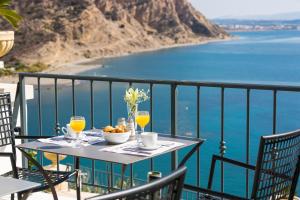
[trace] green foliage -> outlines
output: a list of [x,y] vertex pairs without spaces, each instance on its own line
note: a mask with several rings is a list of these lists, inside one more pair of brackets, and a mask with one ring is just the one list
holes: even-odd
[[40,72],[48,68],[48,65],[46,65],[42,63],[39,62],[34,64],[27,66],[29,65],[21,64],[15,68],[16,72],[29,72],[33,73]]
[[0,77],[3,76],[15,75],[16,73],[21,72],[28,72],[33,73],[40,72],[47,69],[50,66],[39,62],[31,65],[27,65],[19,61],[15,61],[13,64],[7,65],[4,69],[0,69]]
[[14,10],[9,7],[11,4],[11,0],[0,0],[0,16],[1,16],[8,22],[16,29],[18,28],[19,24],[22,19],[22,17]]
[[5,69],[0,69],[0,77],[3,76],[7,76],[12,75],[15,73],[10,69],[3,68]]

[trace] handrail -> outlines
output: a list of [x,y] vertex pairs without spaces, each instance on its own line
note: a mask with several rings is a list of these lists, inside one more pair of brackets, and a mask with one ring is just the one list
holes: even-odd
[[19,77],[24,77],[47,78],[59,79],[80,80],[106,81],[119,82],[134,83],[157,84],[177,85],[188,86],[196,86],[215,87],[226,88],[249,89],[269,90],[290,91],[300,91],[300,86],[292,85],[288,85],[266,84],[243,83],[225,82],[221,82],[199,81],[194,81],[180,80],[182,81],[174,80],[162,80],[144,79],[122,78],[101,76],[71,75],[54,74],[38,73],[19,73]]

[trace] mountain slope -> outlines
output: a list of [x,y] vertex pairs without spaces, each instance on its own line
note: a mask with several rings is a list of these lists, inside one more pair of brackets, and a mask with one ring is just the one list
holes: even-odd
[[15,0],[15,6],[24,18],[24,20],[16,35],[16,41],[14,49],[9,55],[8,60],[15,57],[26,63],[40,62],[50,64],[55,64],[75,61],[84,58],[98,57],[116,55],[120,55],[147,49],[153,49],[171,45],[199,42],[212,39],[220,39],[228,37],[227,33],[217,26],[211,23],[199,12],[195,10],[187,0],[33,0],[29,1]]

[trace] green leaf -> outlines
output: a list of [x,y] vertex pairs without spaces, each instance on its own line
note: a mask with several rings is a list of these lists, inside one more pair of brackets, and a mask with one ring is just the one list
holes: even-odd
[[11,0],[0,0],[0,7],[6,7],[10,5],[11,5]]
[[0,16],[1,16],[5,19],[15,28],[17,28],[19,24],[19,23],[22,19],[22,17],[14,10],[5,9],[0,7]]

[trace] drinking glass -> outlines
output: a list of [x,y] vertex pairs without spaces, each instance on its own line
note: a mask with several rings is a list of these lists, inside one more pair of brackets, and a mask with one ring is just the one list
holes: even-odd
[[79,143],[80,145],[80,141],[79,139],[80,133],[84,130],[85,126],[85,118],[82,116],[73,116],[72,118],[71,116],[70,123],[70,127],[72,128],[76,135],[76,141],[74,146],[75,148],[80,146]]
[[141,130],[141,132],[145,132],[144,131],[145,126],[149,123],[150,119],[150,116],[148,111],[138,111],[136,117],[136,123],[140,126]]

